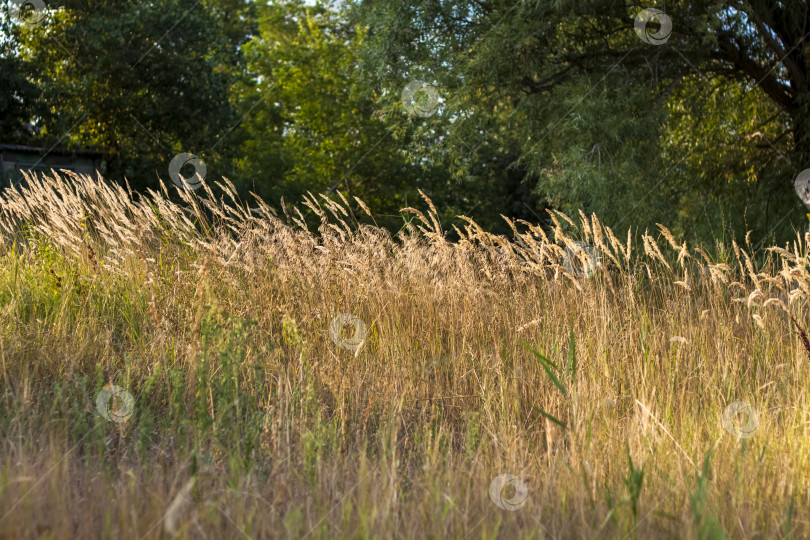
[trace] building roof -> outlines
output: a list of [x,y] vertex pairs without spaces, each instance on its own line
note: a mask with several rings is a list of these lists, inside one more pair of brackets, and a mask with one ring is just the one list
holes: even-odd
[[55,148],[50,150],[41,147],[37,147],[13,144],[0,143],[0,150],[7,150],[21,152],[25,152],[41,154],[47,153],[48,154],[77,155],[81,155],[97,157],[101,157],[101,153],[99,152],[88,149],[80,149],[72,150],[59,148]]

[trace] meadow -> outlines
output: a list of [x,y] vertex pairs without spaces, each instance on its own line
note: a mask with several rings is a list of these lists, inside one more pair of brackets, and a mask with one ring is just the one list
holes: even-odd
[[[689,247],[662,225],[656,231],[610,230],[594,216],[552,213],[553,231],[509,219],[512,236],[492,236],[468,218],[459,218],[458,242],[450,242],[429,198],[403,212],[405,223],[396,235],[374,225],[373,211],[360,200],[312,195],[276,212],[261,200],[241,201],[227,180],[192,191],[132,193],[123,187],[65,173],[54,173],[0,194],[0,441],[0,538],[799,538],[810,536],[810,376],[808,240],[801,233],[789,244],[755,250],[748,242]],[[575,240],[593,247],[591,252],[572,251]]]

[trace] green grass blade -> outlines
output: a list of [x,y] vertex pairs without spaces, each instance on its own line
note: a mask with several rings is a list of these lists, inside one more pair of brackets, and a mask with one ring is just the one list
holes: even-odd
[[548,419],[562,427],[562,428],[567,429],[567,424],[541,409],[540,407],[534,406],[534,410],[536,411]]
[[566,392],[565,388],[551,369],[552,368],[557,369],[555,365],[543,355],[526,343],[522,342],[523,346],[533,354],[540,362],[540,364],[554,385],[561,391],[564,396]]

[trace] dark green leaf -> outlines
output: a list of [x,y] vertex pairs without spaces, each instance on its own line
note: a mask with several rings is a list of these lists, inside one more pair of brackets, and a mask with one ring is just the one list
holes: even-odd
[[566,390],[558,378],[551,369],[552,368],[557,369],[555,365],[543,355],[526,343],[522,342],[523,346],[533,354],[540,362],[540,364],[554,385],[561,391],[563,395],[566,395]]
[[542,409],[540,407],[534,406],[534,410],[558,425],[567,430],[567,426],[565,422],[563,422],[552,415],[546,412]]

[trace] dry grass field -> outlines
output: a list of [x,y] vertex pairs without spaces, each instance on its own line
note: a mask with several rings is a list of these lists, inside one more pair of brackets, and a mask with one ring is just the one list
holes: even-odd
[[[0,380],[0,538],[795,538],[810,537],[810,344],[807,339],[809,280],[806,238],[753,255],[751,245],[686,246],[662,227],[657,231],[610,231],[593,216],[553,214],[555,231],[515,222],[511,238],[492,236],[466,218],[458,242],[448,242],[430,199],[403,214],[413,217],[396,236],[374,226],[370,210],[360,201],[314,196],[277,214],[261,201],[240,202],[227,183],[170,196],[166,190],[141,197],[113,185],[56,173],[0,195]],[[594,246],[591,259],[570,257],[574,240]]]

